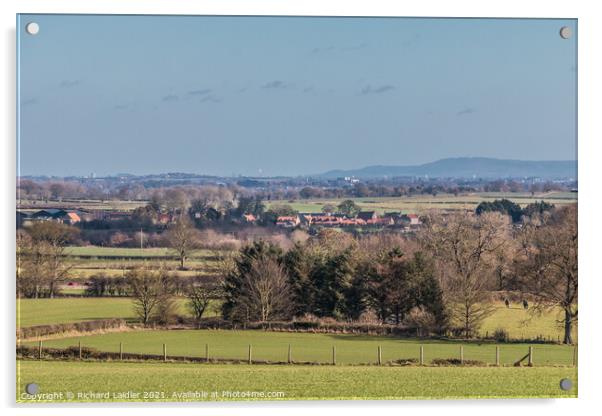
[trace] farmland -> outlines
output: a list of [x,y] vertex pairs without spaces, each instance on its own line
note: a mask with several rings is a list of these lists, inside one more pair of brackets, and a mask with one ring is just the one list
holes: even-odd
[[[344,314],[327,333],[322,325],[335,320],[333,310],[326,315],[320,308],[331,305],[316,303],[329,297],[312,296],[308,315],[273,316],[262,322],[321,318],[318,326],[274,325],[274,330],[242,330],[243,325],[220,311],[225,295],[212,300],[203,317],[223,317],[223,327],[236,329],[195,329],[185,295],[190,295],[190,286],[168,292],[176,307],[174,313],[183,319],[160,321],[154,315],[148,327],[142,327],[141,318],[135,311],[133,298],[112,296],[135,293],[130,290],[93,292],[97,297],[83,297],[85,289],[110,281],[123,285],[135,274],[127,271],[139,266],[168,270],[170,275],[182,278],[201,276],[200,284],[212,284],[219,273],[223,252],[199,248],[222,246],[197,244],[187,253],[185,270],[180,270],[176,250],[165,247],[124,248],[87,245],[67,246],[61,256],[69,273],[60,283],[58,298],[17,298],[17,326],[26,327],[118,318],[125,319],[130,326],[85,332],[58,332],[43,338],[43,348],[49,349],[40,358],[29,349],[19,350],[19,386],[33,379],[42,386],[42,392],[93,391],[103,392],[154,391],[161,395],[134,400],[237,400],[245,397],[195,397],[172,396],[174,392],[199,391],[220,391],[283,392],[268,399],[343,399],[507,397],[575,397],[577,389],[565,393],[557,387],[559,380],[565,376],[576,382],[576,346],[563,344],[562,311],[558,306],[539,313],[524,307],[522,294],[511,287],[501,292],[493,284],[479,302],[494,302],[494,312],[475,327],[469,340],[462,339],[452,330],[445,332],[446,337],[428,336],[422,337],[401,336],[375,335],[376,318],[366,315],[370,321]],[[522,206],[540,200],[559,206],[576,202],[576,194],[559,192],[538,195],[486,193],[388,198],[353,198],[363,211],[421,213],[428,209],[473,210],[479,202],[507,197]],[[311,200],[271,201],[266,205],[287,204],[302,212],[319,212],[324,204],[338,205],[343,199],[315,199]],[[319,284],[324,269],[334,276],[337,270],[311,266],[312,289],[324,290]],[[52,350],[79,346],[100,352],[79,357]],[[278,230],[238,237],[241,243],[248,243]],[[32,337],[17,343],[37,349],[39,340]],[[85,401],[119,400],[120,396],[81,398]],[[494,341],[494,333],[502,331],[509,342]],[[356,332],[345,325],[350,322],[367,325]],[[526,365],[528,356],[534,368],[513,367],[518,360]],[[364,269],[356,267],[351,272],[364,279]],[[251,230],[259,225],[244,224],[240,229]],[[463,324],[455,321],[449,324],[454,331]],[[577,342],[577,329],[575,323],[571,342]],[[407,321],[400,321],[402,330],[410,327]],[[213,321],[207,321],[203,328],[213,328]],[[367,298],[378,292],[361,292]],[[511,298],[509,306],[498,300]],[[251,349],[253,365],[247,365]],[[309,252],[311,262],[319,259]],[[126,355],[119,361],[119,350]],[[331,244],[327,238],[319,244]],[[340,263],[326,262],[327,267]],[[428,301],[438,303],[436,296]],[[411,263],[428,270],[425,265]],[[390,290],[384,285],[379,291]],[[70,244],[84,244],[76,240]],[[341,292],[344,297],[352,292]]]
[[[131,298],[119,297],[106,297],[104,298],[66,298],[44,299],[18,299],[18,325],[22,327],[60,323],[67,323],[88,320],[118,318],[129,320],[135,320],[135,315]],[[518,305],[514,305],[510,308],[506,308],[503,303],[497,302],[494,314],[485,320],[480,330],[482,335],[490,334],[503,325],[511,339],[532,339],[538,336],[555,340],[562,335],[562,329],[556,322],[560,312],[559,308],[539,315],[531,314]],[[184,299],[178,298],[178,312],[183,315],[187,315]],[[207,316],[213,316],[217,314],[218,303],[214,303],[213,307],[207,312]]]
[[[465,342],[429,339],[401,338],[388,336],[279,332],[269,332],[258,330],[246,330],[242,331],[228,330],[141,330],[47,340],[44,345],[50,348],[64,348],[77,345],[80,341],[84,347],[89,347],[106,352],[117,352],[121,342],[125,352],[147,354],[162,354],[163,343],[167,345],[168,355],[181,356],[204,357],[206,343],[209,347],[209,355],[213,358],[243,360],[247,358],[248,346],[252,345],[254,359],[262,361],[287,361],[288,345],[292,348],[293,361],[301,362],[331,363],[332,359],[332,348],[336,347],[336,362],[340,364],[359,364],[374,363],[377,359],[377,348],[381,347],[383,362],[401,359],[418,359],[421,344],[424,348],[424,360],[459,358],[459,346],[464,344],[464,358],[490,364],[495,363],[495,344],[490,342]],[[571,346],[543,344],[535,346],[534,358],[537,365],[572,365],[574,347]],[[510,365],[517,361],[528,352],[528,345],[507,343],[500,345],[500,362],[504,365]],[[36,346],[37,342],[31,341],[23,345]]]
[[[452,194],[424,195],[397,197],[378,197],[350,198],[363,210],[373,210],[381,214],[385,212],[422,213],[430,209],[453,210],[474,210],[479,203],[485,201],[492,201],[503,198],[509,199],[523,207],[531,203],[542,201],[556,205],[563,205],[577,202],[577,194],[568,192],[551,192],[532,195],[528,193],[507,193],[483,192],[475,193],[454,195]],[[332,205],[336,206],[346,198],[340,199],[321,199],[288,201],[288,200],[271,201],[267,206],[281,205],[285,204],[300,212],[320,212],[325,205]]]
[[[342,400],[365,399],[438,399],[495,398],[577,397],[577,369],[565,367],[504,368],[404,367],[375,367],[323,366],[311,367],[250,365],[203,365],[166,363],[74,362],[18,361],[17,366],[18,401],[31,401],[21,395],[25,384],[35,380],[40,386],[40,393],[63,393],[63,398],[54,401],[124,401],[111,393],[131,391],[141,394],[133,401],[272,400],[307,400],[330,399]],[[107,398],[64,398],[66,393],[90,392],[109,393]],[[575,384],[570,391],[562,391],[557,385],[562,378],[571,378]],[[207,392],[207,397],[185,396],[186,392]],[[146,398],[142,397],[144,391],[159,393]]]

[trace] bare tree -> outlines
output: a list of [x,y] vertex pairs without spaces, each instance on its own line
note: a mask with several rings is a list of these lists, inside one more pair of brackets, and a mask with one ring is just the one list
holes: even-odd
[[199,234],[190,220],[186,215],[181,215],[174,224],[171,225],[167,231],[165,236],[167,242],[172,249],[176,251],[178,257],[180,262],[180,269],[185,270],[185,260],[190,256],[191,252],[199,247]]
[[149,270],[141,269],[131,269],[126,275],[130,288],[131,294],[134,300],[134,306],[135,312],[144,325],[148,325],[155,314],[160,303],[164,292],[160,274]]
[[200,323],[203,316],[209,307],[212,300],[219,296],[219,291],[217,285],[204,282],[205,278],[202,276],[197,276],[194,278],[189,280],[185,290],[185,295],[188,300],[188,307],[198,325]]
[[291,310],[291,298],[290,289],[284,269],[276,260],[268,257],[260,257],[253,260],[250,270],[243,276],[240,301],[240,308],[246,310],[250,319],[265,322],[276,319],[288,318]]
[[578,243],[577,210],[576,205],[555,209],[551,214],[545,214],[537,218],[533,218],[526,222],[521,231],[520,238],[520,249],[517,261],[517,273],[520,277],[524,290],[535,296],[535,311],[557,307],[563,308],[564,317],[560,322],[564,327],[564,343],[570,345],[573,341],[572,336],[573,324],[577,324],[578,314]]
[[509,218],[497,213],[487,213],[477,216],[468,212],[447,215],[431,214],[427,219],[425,229],[421,236],[421,243],[437,258],[442,276],[442,284],[447,293],[447,302],[455,320],[460,322],[465,336],[472,336],[485,318],[492,314],[494,308],[487,300],[489,290],[493,287],[493,272],[498,253],[502,250],[506,242],[509,228]]
[[28,228],[29,239],[22,253],[22,260],[23,272],[38,281],[36,292],[36,298],[39,293],[39,285],[42,281],[47,288],[49,297],[53,297],[58,290],[58,285],[67,278],[72,267],[66,260],[66,247],[68,243],[74,239],[78,232],[74,227],[51,221],[45,221],[34,224]]

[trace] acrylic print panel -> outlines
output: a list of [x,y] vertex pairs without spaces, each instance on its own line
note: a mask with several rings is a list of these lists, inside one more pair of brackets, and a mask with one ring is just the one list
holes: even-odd
[[577,245],[576,72],[577,20],[566,19],[498,19],[61,15],[19,15],[18,20],[17,324],[17,400],[24,403],[67,402],[498,398],[577,397]]

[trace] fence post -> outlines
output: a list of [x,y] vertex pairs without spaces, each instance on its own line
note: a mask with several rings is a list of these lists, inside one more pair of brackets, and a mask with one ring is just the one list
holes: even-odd
[[577,345],[574,346],[573,355],[573,366],[576,367],[577,365]]
[[380,344],[378,347],[378,365],[381,365],[382,363],[382,350]]
[[423,345],[420,345],[420,365],[424,365],[424,349]]
[[208,362],[209,358],[209,352],[208,345],[206,342],[205,347],[205,361]]
[[288,364],[291,364],[292,362],[292,355],[291,344],[289,344],[288,347]]
[[496,346],[496,366],[500,366],[500,347],[498,346]]
[[119,359],[122,360],[123,360],[123,346],[122,342],[120,342],[119,347]]
[[82,350],[81,341],[79,341],[78,344],[78,352],[79,360],[82,360]]
[[463,365],[464,361],[464,349],[463,345],[460,345],[460,364]]
[[529,346],[528,362],[528,366],[533,366],[533,347],[531,346]]
[[166,344],[163,344],[163,360],[166,361],[167,361],[167,351]]
[[332,365],[336,365],[336,348],[334,345],[332,348]]
[[248,346],[248,364],[252,364],[252,347],[250,343]]
[[41,339],[39,342],[38,349],[39,349],[38,353],[39,351],[39,358],[41,361],[42,357],[42,347],[43,343]]

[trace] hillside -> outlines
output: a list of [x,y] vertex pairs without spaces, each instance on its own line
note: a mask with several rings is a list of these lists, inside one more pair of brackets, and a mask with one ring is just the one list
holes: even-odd
[[345,177],[370,178],[383,177],[418,176],[460,178],[512,178],[535,177],[548,179],[561,178],[577,178],[577,162],[569,160],[565,161],[533,161],[511,160],[475,157],[462,157],[460,158],[448,158],[420,165],[400,166],[391,166],[375,165],[357,169],[345,170],[332,170],[319,175],[328,178]]

